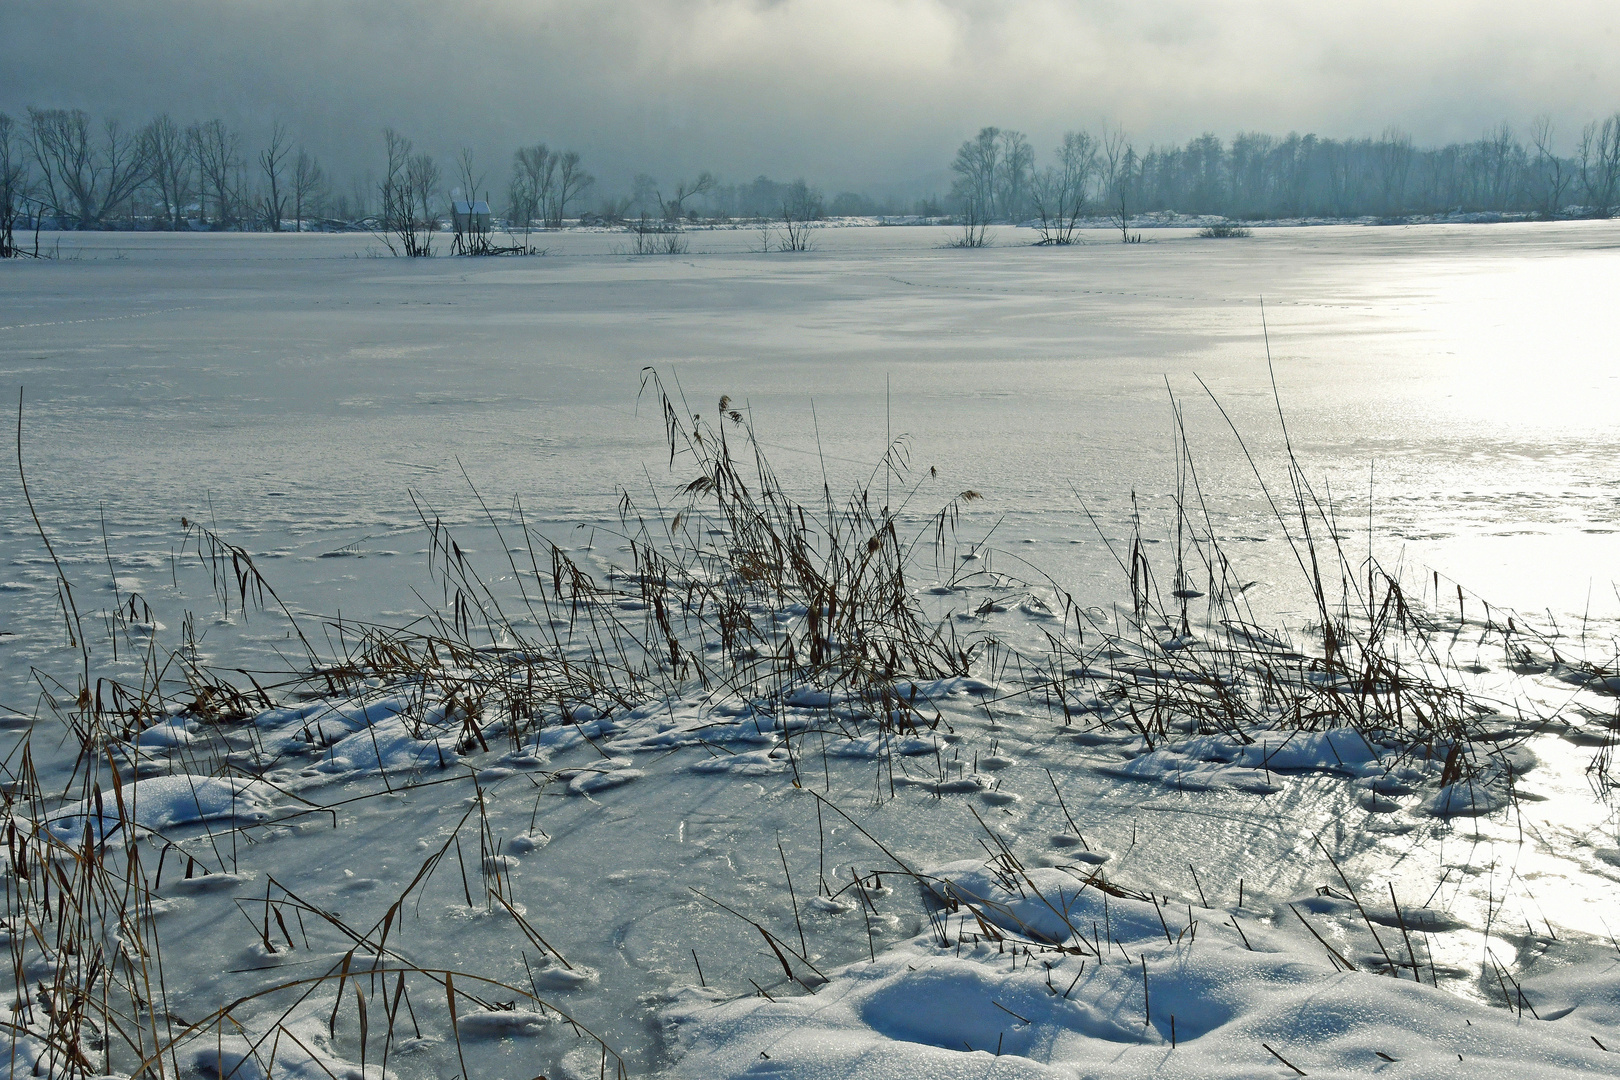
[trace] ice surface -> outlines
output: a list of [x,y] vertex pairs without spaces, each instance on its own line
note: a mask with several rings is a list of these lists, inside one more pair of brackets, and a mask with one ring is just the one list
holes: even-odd
[[[661,461],[660,425],[636,410],[640,368],[674,370],[694,406],[728,394],[746,402],[790,483],[868,474],[890,435],[907,434],[912,462],[939,468],[944,493],[972,486],[986,499],[965,508],[969,525],[1044,544],[1024,554],[1092,603],[1111,604],[1114,564],[1074,498],[1077,491],[1112,538],[1128,523],[1133,489],[1151,517],[1174,485],[1165,377],[1181,399],[1219,535],[1243,546],[1257,597],[1289,610],[1292,569],[1229,433],[1191,375],[1211,385],[1268,471],[1280,450],[1257,304],[1264,297],[1277,381],[1299,450],[1363,532],[1369,478],[1385,554],[1437,567],[1502,607],[1554,611],[1565,624],[1620,603],[1587,569],[1620,561],[1607,494],[1619,389],[1609,375],[1603,298],[1613,291],[1612,223],[1594,223],[1263,230],[1244,244],[1209,245],[1171,229],[1141,247],[1097,242],[1063,251],[1004,244],[967,255],[942,249],[939,229],[825,229],[804,259],[745,254],[746,234],[699,234],[689,259],[625,258],[615,235],[559,235],[544,259],[412,262],[352,258],[374,243],[364,236],[65,234],[61,263],[3,267],[0,371],[26,391],[25,450],[36,500],[74,574],[106,573],[95,507],[104,509],[115,571],[180,621],[186,607],[168,582],[179,517],[203,518],[265,560],[278,588],[303,609],[360,619],[412,607],[421,547],[408,488],[444,520],[471,527],[484,520],[461,475],[462,465],[496,504],[521,498],[531,520],[566,546],[591,543],[587,527],[611,520],[617,486],[642,487],[642,465]],[[9,615],[3,706],[27,710],[18,668],[49,655],[53,575],[29,523],[18,517],[0,538]],[[274,617],[209,629],[202,647],[268,655],[287,628]],[[21,492],[5,477],[7,506]]]
[[[95,667],[137,680],[151,643],[191,635],[185,658],[258,677],[276,703],[225,718],[179,694],[156,722],[111,740],[128,814],[166,869],[151,907],[175,1014],[190,1020],[279,979],[333,971],[355,943],[336,927],[379,926],[425,862],[445,852],[392,941],[414,963],[481,972],[547,1000],[545,1008],[504,990],[459,1017],[468,1071],[477,1076],[598,1075],[601,1051],[555,1011],[605,1036],[635,1074],[1292,1076],[1263,1043],[1313,1075],[1604,1075],[1619,1007],[1605,941],[1620,841],[1584,770],[1609,737],[1613,685],[1563,655],[1508,658],[1479,594],[1577,626],[1591,599],[1590,645],[1613,629],[1606,570],[1620,554],[1611,518],[1617,396],[1606,331],[1617,225],[1576,223],[1488,228],[1298,229],[1214,248],[1168,232],[1136,250],[1100,243],[1068,251],[943,251],[937,230],[827,230],[803,260],[743,254],[744,236],[701,235],[687,260],[615,255],[613,236],[559,236],[544,260],[368,261],[354,237],[69,235],[61,263],[0,267],[0,369],[25,388],[24,453],[31,489],[89,621],[133,604],[116,656],[98,634]],[[1574,702],[1588,725],[1513,749],[1535,718],[1500,714],[1516,801],[1491,773],[1442,787],[1447,747],[1391,748],[1338,729],[1244,742],[1185,730],[1151,745],[1092,687],[1050,710],[1009,672],[890,688],[940,710],[938,728],[900,737],[877,732],[870,704],[818,685],[761,701],[712,689],[627,706],[575,704],[516,746],[497,715],[472,717],[407,683],[303,701],[274,682],[303,652],[279,611],[224,607],[177,522],[202,519],[248,550],[304,625],[341,638],[369,620],[404,624],[432,607],[422,518],[451,524],[505,603],[525,582],[520,517],[597,572],[622,556],[611,525],[620,484],[646,493],[669,478],[657,412],[635,396],[641,366],[656,363],[705,411],[722,392],[746,406],[788,484],[809,495],[868,476],[891,436],[904,433],[915,472],[937,467],[939,503],[971,486],[961,526],[981,577],[965,590],[918,566],[911,584],[958,624],[1033,641],[1064,607],[1042,570],[1105,621],[1122,595],[1116,549],[1140,510],[1149,540],[1166,538],[1174,475],[1164,377],[1183,403],[1215,534],[1243,561],[1254,624],[1153,628],[1151,648],[1088,660],[1088,671],[1181,681],[1180,659],[1224,635],[1256,648],[1309,650],[1309,603],[1245,463],[1192,373],[1217,391],[1271,480],[1281,451],[1256,302],[1262,294],[1289,428],[1308,469],[1330,482],[1355,552],[1369,512],[1379,553],[1461,578],[1470,588],[1456,637],[1457,679],[1495,701]],[[52,565],[27,519],[0,521],[0,708],[9,752],[40,710],[34,668],[72,681]],[[352,990],[333,1028],[329,988],[289,1021],[273,1075],[360,1076]],[[401,1078],[460,1072],[439,986],[412,984],[423,1033],[405,1028],[387,1068]],[[103,784],[100,805],[73,792],[48,810],[59,840],[121,837],[118,794]],[[281,1004],[241,1009],[248,1034],[209,1032],[180,1061],[203,1075],[272,1029]],[[49,718],[30,742],[48,791],[65,791],[73,764]],[[1047,901],[1021,894],[984,863],[984,845],[1013,852]],[[1109,883],[1100,966],[1065,929],[1097,917],[1099,867]],[[939,914],[945,882],[1021,953],[962,911]],[[1300,916],[1359,970],[1338,971]],[[30,1068],[43,1048],[23,1035],[16,1060]],[[511,912],[483,895],[491,880],[510,890]],[[1137,1012],[1145,957],[1153,1022]],[[801,983],[747,917],[775,936]],[[1360,892],[1353,902],[1319,839]]]

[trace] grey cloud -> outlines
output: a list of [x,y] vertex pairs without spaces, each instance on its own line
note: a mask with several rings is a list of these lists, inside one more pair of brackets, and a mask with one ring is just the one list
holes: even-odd
[[1419,5],[1388,0],[1131,3],[1108,0],[821,0],[650,0],[638,3],[579,3],[556,0],[10,0],[0,6],[0,110],[17,111],[28,104],[78,106],[136,121],[164,109],[183,119],[219,115],[255,134],[280,117],[330,161],[358,169],[379,155],[379,128],[393,125],[441,155],[470,144],[497,174],[514,144],[539,139],[580,150],[603,180],[617,187],[641,169],[668,177],[709,167],[732,179],[803,174],[828,186],[904,181],[939,171],[958,142],[985,123],[1021,128],[1044,150],[1066,129],[1120,121],[1143,143],[1242,130],[1359,135],[1398,123],[1423,143],[1473,137],[1491,123],[1551,113],[1566,133],[1620,105],[1620,47],[1609,4],[1586,0],[1541,5],[1534,20],[1509,0]]

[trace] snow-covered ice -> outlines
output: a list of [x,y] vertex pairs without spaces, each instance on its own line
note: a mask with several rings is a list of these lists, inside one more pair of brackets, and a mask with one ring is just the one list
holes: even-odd
[[933,868],[926,875],[939,896],[954,901],[958,914],[941,914],[930,931],[842,969],[813,994],[773,1001],[757,995],[731,1001],[691,988],[678,993],[664,1015],[682,1054],[673,1075],[711,1078],[753,1076],[913,1078],[945,1076],[1060,1078],[1323,1076],[1591,1076],[1620,1074],[1620,1066],[1599,1040],[1610,1036],[1620,960],[1584,956],[1537,988],[1538,1001],[1580,1001],[1583,1008],[1552,1009],[1544,1021],[1459,998],[1430,985],[1345,968],[1300,926],[1269,927],[1251,916],[1121,894],[1071,868],[1018,870],[966,861]]
[[[1609,375],[1606,324],[1615,224],[1293,229],[1214,246],[1166,229],[1149,245],[1035,249],[941,250],[939,229],[826,229],[805,258],[748,254],[742,234],[694,233],[690,258],[633,259],[611,234],[562,234],[542,260],[365,260],[363,237],[65,236],[62,262],[0,268],[0,369],[24,389],[23,451],[31,491],[84,612],[95,670],[136,683],[163,648],[177,658],[140,724],[103,733],[95,792],[72,783],[74,746],[39,695],[73,716],[78,652],[64,646],[54,566],[24,514],[0,522],[0,704],[9,791],[27,735],[53,851],[7,846],[6,870],[74,862],[132,837],[156,892],[109,951],[161,939],[170,1034],[277,982],[314,978],[308,998],[266,997],[199,1033],[172,1062],[189,1074],[283,1076],[381,1079],[385,1001],[396,1011],[388,1075],[597,1076],[600,1070],[695,1076],[1310,1076],[1608,1075],[1620,1043],[1620,962],[1611,941],[1620,834],[1601,789],[1616,676],[1575,661],[1605,658],[1619,604],[1604,575],[1620,554],[1611,487],[1620,387]],[[1232,555],[1253,620],[1142,626],[1131,644],[1078,657],[1059,685],[1036,683],[1009,658],[964,677],[890,680],[885,704],[844,686],[688,687],[652,700],[547,703],[542,716],[503,716],[470,692],[332,670],[331,692],[284,680],[307,656],[277,604],[222,603],[183,516],[244,547],[319,649],[447,609],[425,525],[450,527],[518,633],[566,632],[568,618],[520,602],[550,570],[512,541],[530,526],[603,579],[627,554],[614,528],[620,484],[645,507],[672,481],[658,410],[636,390],[652,364],[699,410],[730,394],[795,494],[867,480],[890,439],[903,433],[912,477],[939,476],[898,519],[916,525],[963,489],[956,566],[914,568],[909,585],[962,635],[992,631],[1019,648],[1073,622],[1059,587],[1099,626],[1130,622],[1120,563],[1139,517],[1146,553],[1163,566],[1176,475],[1164,379],[1182,403],[1208,515],[1196,522]],[[1229,412],[1271,482],[1281,446],[1257,302],[1263,294],[1278,388],[1300,459],[1342,510],[1344,544],[1406,565],[1449,638],[1448,680],[1491,707],[1463,772],[1449,742],[1402,746],[1341,727],[1205,730],[1131,715],[1123,688],[1217,695],[1244,656],[1302,657],[1321,649],[1297,567],[1198,373]],[[37,992],[78,961],[36,946],[14,911],[0,930]],[[62,1069],[43,1039],[50,995],[25,1002],[13,1071]],[[1543,654],[1510,650],[1500,628],[1519,609],[1551,636]],[[220,702],[184,680],[190,664],[232,672],[244,697]],[[653,621],[627,569],[617,617]],[[755,615],[790,633],[812,610],[791,602]],[[422,971],[398,1000],[384,966]],[[449,1024],[444,972],[455,971],[457,1022]],[[23,836],[37,808],[17,803],[9,816]]]

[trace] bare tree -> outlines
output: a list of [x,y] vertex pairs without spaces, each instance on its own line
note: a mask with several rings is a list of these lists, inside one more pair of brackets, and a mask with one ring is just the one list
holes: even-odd
[[116,120],[108,119],[103,122],[103,136],[100,146],[99,158],[104,184],[101,191],[101,202],[97,218],[98,222],[111,215],[116,214],[121,207],[127,207],[132,197],[148,177],[148,164],[139,134],[126,132]]
[[316,158],[300,146],[295,157],[291,179],[291,188],[295,225],[295,231],[301,232],[306,208],[324,194],[326,179],[322,168]]
[[689,199],[707,194],[714,189],[718,181],[712,173],[703,170],[695,180],[684,180],[676,184],[674,195],[667,200],[654,188],[654,195],[659,204],[661,213],[666,221],[677,221],[683,218],[686,212],[685,202]]
[[1475,165],[1480,189],[1477,197],[1492,210],[1505,211],[1513,198],[1525,165],[1525,154],[1510,125],[1503,123],[1490,131],[1475,144]]
[[993,241],[988,231],[991,216],[976,196],[965,196],[957,222],[963,231],[953,240],[949,241],[949,246],[957,248],[978,248],[990,246]]
[[1578,148],[1577,159],[1587,212],[1594,216],[1607,219],[1613,213],[1620,190],[1620,111],[1600,122],[1595,121],[1585,126]]
[[1042,238],[1040,244],[1067,245],[1072,243],[1097,168],[1098,147],[1095,139],[1088,133],[1071,131],[1065,134],[1056,154],[1057,162],[1038,175],[1033,186],[1033,198]]
[[638,173],[633,177],[631,194],[625,206],[625,214],[634,212],[645,217],[656,207],[662,208],[662,200],[656,180],[648,174]]
[[470,202],[477,199],[479,191],[485,183],[486,174],[477,171],[474,152],[471,148],[464,147],[459,152],[456,164],[456,178],[464,199]]
[[140,139],[125,132],[117,121],[109,119],[103,123],[101,140],[92,139],[89,115],[82,110],[43,110],[29,108],[30,140],[34,161],[40,170],[45,195],[58,219],[71,218],[77,228],[98,227],[133,195],[146,176],[146,161]]
[[1460,149],[1455,143],[1425,155],[1422,173],[1423,203],[1431,212],[1444,212],[1458,203],[1459,174],[1461,170]]
[[556,230],[561,228],[569,203],[584,197],[595,182],[594,178],[582,169],[580,155],[572,150],[560,155],[554,155],[556,167],[555,181],[549,196],[547,207],[548,226]]
[[384,130],[386,161],[385,173],[379,191],[382,206],[380,226],[376,233],[393,254],[415,257],[431,256],[433,230],[425,215],[431,190],[417,187],[422,182],[437,186],[438,171],[427,154],[414,154],[411,141],[389,128]]
[[1020,132],[1007,130],[1000,133],[1000,160],[996,168],[996,205],[1002,216],[1010,220],[1022,220],[1031,197],[1034,180],[1034,152],[1026,137]]
[[1381,187],[1383,212],[1390,215],[1404,206],[1405,193],[1414,155],[1414,150],[1411,137],[1397,128],[1391,127],[1385,129],[1374,149]]
[[451,191],[452,245],[452,255],[486,255],[499,253],[491,238],[490,215],[477,213],[478,191],[484,184],[485,174],[478,170],[473,149],[464,147],[458,154],[456,165],[457,186]]
[[1129,243],[1140,241],[1140,235],[1133,237],[1129,230],[1129,222],[1139,186],[1136,173],[1141,162],[1122,128],[1105,128],[1101,145],[1102,181],[1110,219],[1121,232],[1122,242]]
[[282,185],[285,161],[291,150],[285,126],[277,121],[273,123],[269,144],[258,156],[258,164],[264,175],[266,186],[263,202],[263,212],[270,231],[279,232],[286,207],[287,194]]
[[11,258],[26,254],[15,244],[14,227],[31,195],[31,178],[29,164],[24,152],[23,141],[13,117],[0,112],[0,258]]
[[984,127],[974,139],[964,141],[950,167],[958,176],[953,183],[952,194],[967,207],[968,216],[986,222],[994,215],[996,187],[1001,157],[1000,128]]
[[1554,147],[1555,126],[1549,116],[1541,115],[1532,122],[1531,139],[1536,151],[1536,171],[1541,192],[1542,213],[1549,217],[1557,217],[1574,178],[1573,172],[1566,161],[1558,156]]
[[433,207],[432,202],[441,185],[442,173],[432,156],[425,152],[420,152],[411,156],[408,165],[411,189],[415,197],[419,211],[418,221],[425,227],[432,229],[438,225],[438,216]]
[[218,224],[227,225],[239,222],[241,157],[239,137],[218,118],[205,122],[192,124],[187,130],[191,153],[198,172],[203,205],[203,218],[207,220],[207,199],[212,196],[215,214],[213,221]]
[[172,229],[180,229],[186,206],[193,194],[193,163],[186,135],[167,113],[154,117],[141,132],[150,179],[157,184],[165,227]]
[[788,185],[779,210],[779,218],[782,224],[782,237],[779,250],[798,252],[809,251],[812,245],[810,230],[823,215],[823,199],[821,193],[810,186],[801,178]]
[[514,154],[513,170],[508,192],[510,205],[509,218],[510,224],[522,228],[526,247],[530,230],[537,219],[543,221],[556,184],[559,155],[549,150],[543,142],[520,148]]

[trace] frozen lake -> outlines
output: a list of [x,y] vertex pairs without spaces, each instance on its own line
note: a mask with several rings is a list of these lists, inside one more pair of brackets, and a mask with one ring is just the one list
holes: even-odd
[[[649,365],[707,416],[723,394],[751,417],[786,485],[814,500],[825,469],[835,493],[870,475],[890,438],[904,435],[914,476],[938,469],[909,512],[920,522],[960,490],[980,491],[958,525],[965,542],[991,535],[996,570],[1029,578],[1042,569],[1086,604],[1113,604],[1126,588],[1105,542],[1128,535],[1135,497],[1148,537],[1167,535],[1175,476],[1170,395],[1180,402],[1215,534],[1256,588],[1257,605],[1295,627],[1310,618],[1298,575],[1245,456],[1198,378],[1223,405],[1273,491],[1287,484],[1272,373],[1297,455],[1338,511],[1348,550],[1375,552],[1413,572],[1557,626],[1599,660],[1612,655],[1620,558],[1620,369],[1613,363],[1620,223],[1277,229],[1223,242],[1163,229],[1128,247],[1099,232],[1074,249],[1034,249],[1029,232],[1003,229],[988,250],[949,250],[941,228],[827,228],[809,254],[760,253],[755,231],[692,231],[688,255],[630,257],[618,233],[545,235],[541,258],[389,260],[368,236],[68,234],[56,262],[0,264],[0,373],[24,394],[22,450],[30,490],[87,617],[138,590],[173,635],[192,615],[203,659],[228,668],[273,669],[289,642],[276,618],[219,619],[205,576],[174,557],[185,515],[248,549],[291,608],[317,616],[397,622],[427,609],[426,537],[411,499],[453,525],[494,577],[503,563],[467,478],[502,523],[514,510],[584,562],[612,555],[619,489],[668,497],[670,459],[656,403],[637,394]],[[1215,906],[1234,903],[1237,881],[1270,904],[1328,881],[1307,837],[1336,836],[1355,869],[1452,911],[1471,928],[1440,961],[1476,964],[1499,908],[1597,935],[1613,897],[1612,822],[1580,778],[1589,751],[1549,738],[1522,818],[1451,825],[1417,815],[1379,833],[1342,780],[1312,774],[1280,781],[1264,798],[1220,784],[1196,793],[1088,771],[1096,763],[1036,708],[983,709],[961,693],[950,715],[974,762],[1000,760],[1009,798],[979,806],[1020,852],[1065,829],[1044,770],[1084,778],[1084,824],[1118,879],[1189,896],[1194,861]],[[769,973],[770,953],[734,947],[737,923],[692,899],[687,883],[731,898],[780,929],[796,921],[775,875],[791,861],[801,886],[826,867],[874,869],[872,849],[842,825],[820,838],[803,796],[767,761],[756,779],[693,780],[691,745],[667,759],[638,744],[636,783],[593,800],[533,796],[518,764],[496,777],[496,825],[509,838],[540,813],[550,842],[517,871],[517,894],[562,953],[600,973],[600,983],[558,988],[643,1071],[670,1063],[654,1009],[697,965],[730,995]],[[341,817],[269,831],[225,860],[267,898],[266,877],[351,912],[398,893],[435,838],[467,810],[459,787],[361,801]],[[78,653],[64,646],[54,578],[12,469],[0,486],[0,703],[15,725],[36,712],[37,670],[72,682]],[[828,769],[824,790],[903,856],[942,861],[978,855],[963,803],[891,791],[864,760]],[[240,972],[261,970],[227,901],[200,894],[175,901],[208,964],[186,975],[198,1003],[241,991]],[[460,883],[418,926],[422,950],[521,971]],[[866,956],[872,940],[852,915],[808,915],[812,957],[844,964]],[[919,904],[897,892],[875,933],[891,942],[925,927]],[[518,1075],[525,1060],[509,1041],[477,1051],[489,1075]],[[354,775],[318,798],[375,793],[376,778]],[[569,769],[593,759],[578,740],[551,749]],[[111,671],[138,672],[140,656],[98,657]],[[573,1052],[554,1030],[542,1057]]]
[[[405,608],[418,566],[294,561],[333,552],[417,551],[422,545],[392,532],[417,523],[406,493],[414,489],[450,521],[472,518],[464,469],[492,505],[518,500],[550,531],[609,520],[619,486],[643,490],[664,456],[658,418],[636,411],[640,369],[654,365],[705,412],[722,393],[746,404],[790,483],[865,475],[891,435],[909,435],[912,465],[941,470],[941,500],[965,487],[984,493],[965,532],[993,525],[1002,547],[1041,541],[1036,563],[1085,596],[1110,563],[1075,496],[1117,529],[1136,490],[1146,513],[1162,508],[1173,470],[1167,386],[1181,399],[1207,495],[1233,535],[1274,535],[1247,464],[1193,375],[1218,395],[1274,483],[1280,446],[1260,320],[1263,297],[1278,388],[1301,459],[1362,531],[1370,482],[1380,554],[1438,570],[1494,604],[1574,619],[1617,612],[1612,567],[1620,564],[1620,497],[1614,484],[1620,402],[1612,298],[1620,292],[1620,224],[1283,228],[1228,243],[1158,230],[1141,246],[1114,245],[1105,233],[1067,251],[1028,247],[1029,232],[1003,229],[989,250],[944,250],[944,228],[824,229],[811,253],[760,255],[753,231],[692,232],[690,256],[625,257],[622,234],[546,235],[542,259],[370,259],[381,247],[369,236],[64,234],[60,261],[0,266],[0,373],[26,393],[24,455],[41,513],[69,551],[102,560],[98,511],[105,514],[112,554],[137,578],[167,557],[181,515],[208,520],[250,550],[286,555],[267,564],[285,595],[305,610],[362,617]],[[30,523],[11,515],[0,554],[19,585],[46,583]],[[40,658],[26,600],[6,593],[7,667]],[[1260,553],[1251,572],[1287,592],[1288,568]],[[11,681],[3,703],[25,707]]]

